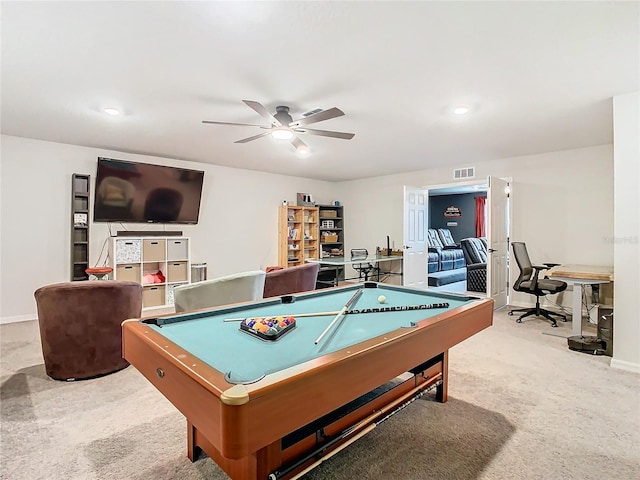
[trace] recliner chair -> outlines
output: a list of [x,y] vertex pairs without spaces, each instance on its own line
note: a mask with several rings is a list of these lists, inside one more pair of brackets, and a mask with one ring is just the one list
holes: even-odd
[[445,248],[460,248],[460,244],[456,243],[450,230],[451,229],[439,228],[437,232],[440,239]]
[[544,266],[532,265],[524,242],[512,242],[514,256],[520,270],[520,274],[513,286],[514,290],[530,294],[536,296],[536,306],[533,308],[528,308],[514,309],[508,312],[508,315],[512,315],[517,312],[525,312],[515,321],[520,324],[523,318],[530,316],[541,316],[550,321],[552,327],[557,327],[557,323],[553,316],[558,316],[564,321],[568,321],[564,314],[547,310],[540,307],[540,297],[549,294],[555,294],[564,291],[567,287],[567,283],[562,281],[543,278],[539,278],[541,271],[560,265],[556,263],[544,263]]
[[466,238],[461,240],[461,246],[465,257],[467,268],[467,290],[486,293],[487,289],[486,285],[487,277],[487,266],[488,256],[485,244],[478,238]]
[[427,229],[427,238],[428,252],[437,253],[439,260],[438,271],[458,269],[464,267],[466,263],[462,249],[454,245],[452,246],[444,246],[436,229]]

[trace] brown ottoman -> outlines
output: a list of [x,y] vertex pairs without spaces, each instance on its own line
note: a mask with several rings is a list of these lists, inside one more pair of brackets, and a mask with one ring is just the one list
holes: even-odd
[[137,318],[141,317],[142,301],[142,287],[139,283],[109,280],[99,281],[65,282],[41,287],[35,291],[34,296],[36,300],[42,348],[47,376],[57,380],[69,380],[84,379],[115,372],[129,365],[122,357],[122,344],[121,323],[128,318]]

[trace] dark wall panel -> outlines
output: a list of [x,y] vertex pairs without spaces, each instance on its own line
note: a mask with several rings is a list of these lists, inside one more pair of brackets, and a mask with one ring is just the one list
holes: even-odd
[[[429,197],[429,228],[448,228],[451,232],[456,242],[459,243],[462,238],[475,237],[475,197],[480,196],[486,197],[486,192],[473,193],[433,196]],[[458,207],[462,214],[462,217],[445,217],[444,213],[447,208],[452,206]],[[446,222],[456,222],[457,226],[448,226]]]

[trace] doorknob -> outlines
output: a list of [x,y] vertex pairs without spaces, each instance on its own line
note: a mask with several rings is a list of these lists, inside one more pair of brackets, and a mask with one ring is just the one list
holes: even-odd
[[405,246],[404,244],[404,249],[408,249],[413,247],[406,245]]
[[490,248],[489,247],[488,252],[491,253],[495,252],[498,250]]

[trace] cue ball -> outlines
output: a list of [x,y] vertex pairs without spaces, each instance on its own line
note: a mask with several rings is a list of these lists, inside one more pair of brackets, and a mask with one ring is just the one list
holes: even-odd
[[378,302],[381,304],[385,303],[386,301],[386,297],[384,295],[380,295],[378,298]]

